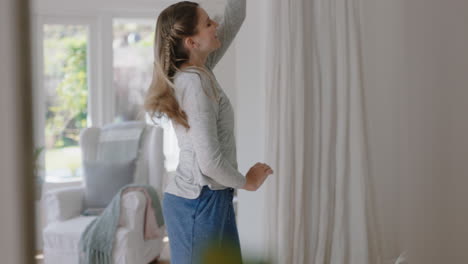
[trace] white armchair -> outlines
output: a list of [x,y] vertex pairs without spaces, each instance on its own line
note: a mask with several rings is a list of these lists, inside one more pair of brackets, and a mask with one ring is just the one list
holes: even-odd
[[[78,264],[78,244],[82,233],[95,216],[81,216],[82,211],[84,192],[84,187],[73,187],[60,189],[49,192],[45,195],[45,200],[47,212],[47,225],[43,231],[44,249],[44,264]],[[149,263],[159,257],[163,248],[163,238],[152,240],[144,240],[143,228],[146,198],[142,192],[132,191],[124,194],[121,201],[121,211],[119,224],[114,241],[112,257],[115,264],[144,264]],[[163,141],[163,128],[148,125],[143,132],[140,153],[137,162],[137,166],[134,178],[136,183],[151,184],[157,191],[161,201],[167,173],[164,168]],[[100,128],[88,128],[82,132],[80,142],[84,159],[95,159]]]

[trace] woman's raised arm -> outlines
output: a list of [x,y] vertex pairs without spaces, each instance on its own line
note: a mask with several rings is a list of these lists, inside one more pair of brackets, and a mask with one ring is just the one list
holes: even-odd
[[221,47],[215,51],[211,53],[207,59],[206,66],[211,69],[213,69],[223,56],[229,47],[233,40],[237,34],[246,16],[246,0],[227,0],[227,2],[224,13],[224,17],[220,24],[218,28],[218,37],[221,43]]

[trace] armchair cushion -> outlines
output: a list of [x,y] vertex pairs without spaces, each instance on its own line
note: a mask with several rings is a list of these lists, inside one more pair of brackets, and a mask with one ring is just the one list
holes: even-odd
[[85,229],[96,217],[92,216],[80,216],[64,221],[58,221],[50,224],[43,230],[44,236],[44,249],[47,250],[55,249],[55,250],[59,249],[65,253],[78,252],[77,249],[81,234]]
[[88,161],[84,161],[85,183],[84,204],[85,214],[89,215],[93,211],[99,212],[98,208],[105,208],[122,187],[133,182],[133,177],[136,164],[136,159],[128,161],[120,162],[108,162]]
[[66,188],[62,188],[50,191],[45,195],[45,201],[47,209],[47,218],[48,222],[64,221],[71,218],[79,216],[82,210],[83,194],[84,190],[83,187],[68,187]]

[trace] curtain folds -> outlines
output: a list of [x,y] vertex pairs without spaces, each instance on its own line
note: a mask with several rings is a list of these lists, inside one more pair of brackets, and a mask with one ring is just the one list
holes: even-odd
[[364,113],[360,25],[360,2],[355,0],[270,0],[266,9],[267,28],[265,73],[266,101],[266,162],[276,172],[265,182],[267,219],[266,229],[268,254],[275,263],[352,264],[380,264],[380,245],[373,208],[372,185],[369,173]]

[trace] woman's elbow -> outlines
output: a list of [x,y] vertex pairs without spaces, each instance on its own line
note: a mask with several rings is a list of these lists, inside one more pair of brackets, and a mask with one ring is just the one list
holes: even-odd
[[202,162],[200,163],[199,164],[199,168],[202,174],[206,176],[212,177],[216,170],[215,167],[211,164]]
[[222,158],[218,157],[214,158],[208,158],[199,160],[199,167],[201,172],[205,175],[211,177],[216,177],[219,172],[220,167],[222,167]]

